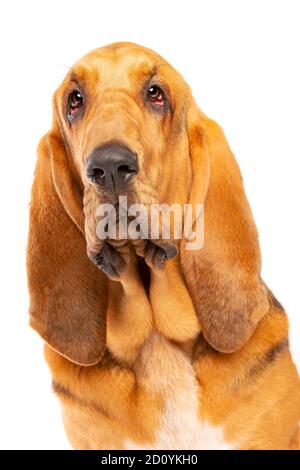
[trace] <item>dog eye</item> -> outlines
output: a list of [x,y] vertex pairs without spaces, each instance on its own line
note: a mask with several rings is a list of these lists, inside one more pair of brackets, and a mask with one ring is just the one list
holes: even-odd
[[68,100],[68,120],[69,118],[70,122],[83,106],[84,103],[83,96],[78,90],[74,90],[74,91],[70,93]]
[[159,106],[163,106],[165,102],[165,97],[163,92],[159,86],[155,85],[152,85],[148,90],[147,94],[147,98],[150,102],[155,104]]

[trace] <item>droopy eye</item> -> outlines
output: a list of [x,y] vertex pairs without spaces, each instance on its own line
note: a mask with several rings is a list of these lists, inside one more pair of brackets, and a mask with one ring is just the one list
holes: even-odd
[[165,102],[165,97],[163,92],[159,86],[155,85],[154,85],[150,87],[147,92],[147,99],[152,103],[159,106],[163,106]]
[[68,109],[67,113],[68,115],[68,119],[71,121],[83,106],[84,102],[82,94],[77,90],[74,90],[74,91],[70,93],[68,100]]

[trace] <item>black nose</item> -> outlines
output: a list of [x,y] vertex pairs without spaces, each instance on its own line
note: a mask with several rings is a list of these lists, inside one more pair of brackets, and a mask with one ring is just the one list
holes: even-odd
[[138,172],[137,156],[125,146],[115,143],[109,143],[95,149],[90,155],[87,160],[86,167],[86,174],[88,179],[92,182],[105,188],[116,191],[125,187],[134,177]]

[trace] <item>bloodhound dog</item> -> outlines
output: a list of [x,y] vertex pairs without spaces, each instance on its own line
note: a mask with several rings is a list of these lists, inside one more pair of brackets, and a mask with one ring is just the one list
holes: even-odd
[[[53,377],[53,388],[61,403],[64,426],[72,447],[79,449],[293,449],[299,448],[300,385],[288,346],[288,319],[282,307],[260,277],[261,261],[257,232],[245,194],[239,168],[220,127],[197,107],[189,87],[179,73],[161,57],[149,49],[130,43],[115,43],[91,52],[73,66],[54,96],[52,129],[40,141],[31,200],[27,264],[30,299],[30,324],[45,340],[45,356]],[[204,205],[204,241],[200,249],[187,249],[187,234],[175,238],[173,224],[169,239],[161,237],[161,228],[157,238],[110,235],[105,239],[97,236],[98,208],[105,203],[117,208],[120,195],[128,198],[128,204],[189,206],[193,207],[191,225],[196,224],[195,205]]]

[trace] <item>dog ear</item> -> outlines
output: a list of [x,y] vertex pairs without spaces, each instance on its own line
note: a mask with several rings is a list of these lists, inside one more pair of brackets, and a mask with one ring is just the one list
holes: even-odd
[[30,299],[30,324],[54,350],[79,365],[91,365],[97,363],[101,358],[105,348],[106,332],[107,282],[105,275],[91,263],[87,255],[84,234],[84,220],[80,185],[72,168],[58,125],[54,122],[52,131],[42,138],[38,148],[38,156],[31,198],[29,235],[27,251],[27,264]]
[[205,338],[213,348],[226,353],[234,352],[243,346],[250,338],[259,322],[269,308],[266,291],[260,276],[261,261],[258,240],[258,236],[249,205],[245,195],[240,170],[229,148],[221,128],[213,121],[209,119],[200,111],[192,99],[187,120],[187,130],[193,178],[189,202],[193,207],[197,204],[204,204],[204,243],[202,249],[198,250],[187,249],[186,239],[181,242],[181,262],[188,288],[194,303]]

